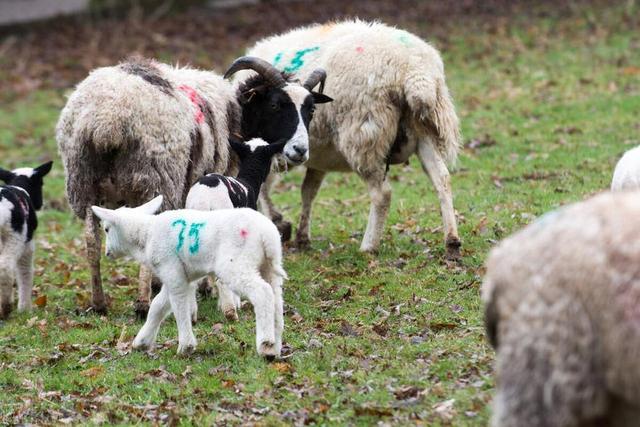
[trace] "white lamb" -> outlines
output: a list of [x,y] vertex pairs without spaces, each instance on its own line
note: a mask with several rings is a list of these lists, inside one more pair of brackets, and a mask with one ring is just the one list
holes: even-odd
[[615,191],[636,189],[640,189],[640,147],[636,147],[626,152],[618,162],[615,169],[611,185],[611,190]]
[[129,255],[152,270],[163,283],[161,291],[152,301],[146,322],[135,338],[132,348],[145,349],[153,347],[161,323],[171,311],[176,319],[178,331],[178,354],[191,353],[198,344],[192,330],[191,315],[194,309],[192,295],[198,280],[213,273],[234,292],[248,299],[253,305],[256,318],[256,342],[258,354],[272,358],[280,355],[284,323],[283,312],[282,284],[287,275],[282,267],[282,253],[279,233],[274,224],[261,214],[251,209],[227,209],[214,211],[180,210],[167,211],[154,215],[162,206],[163,196],[159,196],[137,208],[121,208],[113,210],[92,206],[93,211],[102,221],[106,236],[106,255],[112,257]]

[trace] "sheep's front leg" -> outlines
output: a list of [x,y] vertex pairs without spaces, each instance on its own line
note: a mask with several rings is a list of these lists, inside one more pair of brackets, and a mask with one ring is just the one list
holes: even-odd
[[449,172],[442,156],[429,138],[421,140],[418,144],[418,153],[423,169],[428,175],[438,195],[444,227],[444,233],[446,249],[446,257],[453,260],[459,259],[461,243],[458,233],[452,198],[452,192]]
[[134,305],[134,309],[136,314],[139,319],[145,319],[149,310],[149,304],[151,300],[151,286],[153,278],[153,274],[149,268],[140,264],[138,288],[138,297]]
[[98,225],[98,219],[94,215],[90,207],[87,206],[85,220],[85,235],[87,256],[91,273],[92,299],[92,307],[94,311],[100,314],[106,314],[107,310],[105,295],[102,287],[100,267],[101,245],[101,231]]
[[33,257],[35,246],[34,241],[32,240],[27,243],[24,251],[22,255],[18,260],[17,265],[17,274],[18,298],[18,311],[26,311],[31,310],[32,304],[33,272]]
[[168,292],[163,286],[152,302],[145,323],[136,336],[133,342],[132,347],[135,349],[146,350],[153,348],[161,324],[171,311]]
[[167,287],[172,311],[176,320],[178,332],[178,354],[189,354],[193,352],[197,345],[197,341],[193,333],[191,318],[191,301],[192,287],[185,280],[171,281],[171,286],[163,280],[164,285],[163,288]]
[[326,172],[308,168],[305,175],[301,188],[302,208],[300,216],[298,229],[296,235],[295,243],[298,248],[307,248],[310,243],[310,221],[312,205],[315,198],[322,184]]
[[266,216],[271,219],[276,226],[281,236],[281,240],[284,242],[289,241],[291,237],[291,231],[292,227],[290,222],[284,221],[281,213],[277,211],[270,197],[270,191],[276,179],[276,174],[272,172],[267,177],[261,188],[258,199],[260,211]]
[[366,252],[374,252],[378,250],[382,235],[391,200],[391,188],[384,173],[364,178],[367,183],[371,199],[370,212],[367,227],[361,245],[360,250]]

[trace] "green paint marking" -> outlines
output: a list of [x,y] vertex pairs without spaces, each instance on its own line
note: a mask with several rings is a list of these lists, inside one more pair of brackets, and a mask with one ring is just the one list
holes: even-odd
[[304,64],[303,57],[309,53],[319,50],[319,46],[308,48],[300,50],[295,53],[293,58],[291,61],[289,66],[284,67],[284,72],[294,72],[300,69]]
[[186,226],[186,221],[183,219],[177,219],[171,224],[173,228],[174,227],[178,225],[181,226],[180,233],[179,231],[178,238],[178,243],[176,247],[176,252],[180,251],[184,243],[184,233]]
[[207,223],[192,223],[190,227],[188,235],[193,238],[193,241],[189,248],[190,253],[193,254],[197,253],[199,250],[199,230]]
[[283,54],[283,52],[278,52],[280,53],[277,53],[275,57],[274,56],[273,65],[275,67],[277,67],[278,63],[281,61]]
[[399,31],[400,36],[399,34],[398,40],[404,45],[407,46],[411,46],[410,38],[409,34],[403,31]]

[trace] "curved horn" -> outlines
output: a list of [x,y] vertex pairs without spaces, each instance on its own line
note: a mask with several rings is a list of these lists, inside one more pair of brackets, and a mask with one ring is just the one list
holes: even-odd
[[326,71],[321,68],[317,68],[308,77],[303,85],[306,89],[310,91],[319,83],[320,83],[319,93],[323,93],[326,77]]
[[268,62],[260,58],[248,56],[244,56],[235,60],[224,75],[225,80],[238,71],[248,69],[255,71],[265,78],[269,83],[277,88],[282,88],[287,84],[280,71],[278,70]]

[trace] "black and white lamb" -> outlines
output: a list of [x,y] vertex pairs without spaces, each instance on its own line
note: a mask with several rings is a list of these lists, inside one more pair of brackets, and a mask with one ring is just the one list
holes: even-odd
[[42,196],[43,177],[50,172],[52,165],[51,161],[35,168],[21,168],[11,171],[0,169],[0,180],[4,181],[7,185],[0,186],[0,319],[7,319],[13,307],[13,286],[17,281],[18,289],[18,311],[28,311],[32,308],[31,297],[33,282],[33,257],[35,246],[33,239],[34,233],[38,225],[36,211],[40,209],[43,203]]
[[[258,137],[246,142],[231,138],[229,142],[232,148],[241,161],[237,178],[216,174],[208,174],[198,180],[188,193],[186,203],[186,209],[211,210],[241,208],[249,207],[257,211],[257,202],[260,189],[270,172],[273,157],[281,153],[285,146],[286,141],[269,144]],[[240,302],[239,297],[232,292],[220,281],[215,281],[218,293],[218,306],[227,318],[233,320],[238,319],[236,310]],[[205,278],[200,286],[201,290],[206,291],[210,289],[209,281]],[[195,321],[197,317],[197,309],[192,314],[192,320]],[[193,301],[193,306],[197,307],[194,293],[191,297]]]

